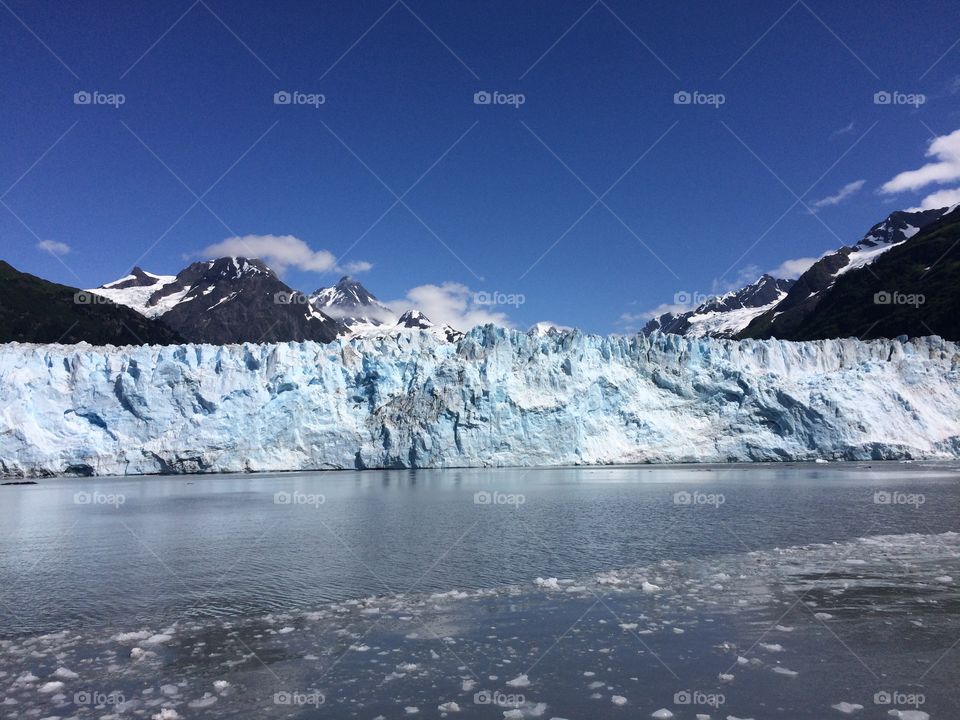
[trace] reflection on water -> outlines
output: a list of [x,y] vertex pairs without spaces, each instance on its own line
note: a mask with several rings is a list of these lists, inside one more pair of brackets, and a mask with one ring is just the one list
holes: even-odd
[[601,717],[819,719],[846,714],[913,720],[957,717],[960,625],[960,550],[957,469],[950,465],[878,465],[564,469],[338,473],[44,481],[39,485],[0,488],[0,716],[101,718],[356,717],[594,718]]

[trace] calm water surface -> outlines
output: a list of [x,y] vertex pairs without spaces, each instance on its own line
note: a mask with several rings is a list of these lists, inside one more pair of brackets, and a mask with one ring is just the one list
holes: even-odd
[[[443,712],[480,717],[629,717],[669,707],[676,717],[842,717],[832,704],[844,701],[866,705],[863,718],[917,710],[939,718],[957,702],[938,679],[960,667],[947,650],[960,637],[952,539],[926,545],[928,538],[960,529],[960,470],[956,464],[865,464],[395,471],[43,480],[36,486],[0,487],[0,648],[7,702],[0,711],[101,717],[112,703],[95,704],[96,693],[122,692],[131,718],[176,710],[180,717],[229,717],[254,703],[259,714],[283,717],[402,717],[414,706],[429,718]],[[674,694],[699,689],[703,698],[725,695],[726,708],[676,704]],[[512,706],[476,702],[477,691],[526,695]],[[862,545],[862,537],[909,534],[921,539],[881,546]],[[823,698],[809,698],[813,681],[834,686]],[[847,625],[832,627],[814,613],[831,604],[822,614]],[[890,691],[891,705],[873,703],[874,694]],[[67,662],[69,673],[57,681],[56,666]],[[900,627],[900,642],[881,634]]]

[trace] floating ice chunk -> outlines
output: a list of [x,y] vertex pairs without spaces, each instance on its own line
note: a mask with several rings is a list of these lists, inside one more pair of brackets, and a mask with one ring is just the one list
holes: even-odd
[[737,664],[740,665],[746,665],[750,662],[747,658],[742,656],[738,656],[736,660]]
[[506,685],[512,687],[527,687],[531,684],[526,674],[521,674],[515,678],[506,682]]
[[418,707],[412,706],[406,706],[404,709],[406,714],[408,715],[412,715],[417,714],[420,712]]
[[796,629],[793,626],[776,625],[775,628],[777,631],[784,632],[792,632]]
[[143,644],[148,645],[157,645],[165,643],[172,639],[171,635],[162,633],[158,633],[151,636],[147,638],[143,641]]
[[118,634],[113,636],[112,640],[122,643],[127,643],[137,641],[145,640],[153,635],[152,631],[146,630],[138,631]]
[[546,578],[537,577],[534,582],[534,584],[541,588],[554,590],[558,590],[559,586],[558,579],[554,577]]
[[278,630],[278,634],[288,634],[294,632],[294,628],[290,626],[286,626]]
[[460,712],[460,708],[458,703],[451,701],[439,705],[437,709],[441,712]]
[[160,690],[164,695],[171,696],[180,695],[180,689],[177,685],[171,684],[166,684],[161,686]]
[[651,594],[661,591],[660,587],[648,581],[644,580],[641,585],[641,588],[644,593]]
[[953,578],[948,575],[942,575],[935,578],[935,581],[942,583],[953,583]]
[[611,702],[618,706],[622,706],[627,704],[627,698],[623,696],[617,695],[613,695],[611,698]]
[[597,674],[596,673],[592,671],[585,671],[582,673],[584,677],[593,677]]
[[462,681],[462,692],[469,692],[474,689],[476,685],[476,681],[471,679],[467,679]]
[[369,646],[365,644],[359,645],[351,645],[350,648],[351,649],[358,652],[366,652],[370,650]]
[[180,717],[176,710],[172,708],[164,708],[158,713],[152,715],[152,720],[179,720]]
[[700,713],[696,714],[696,720],[711,720],[711,716],[706,714],[705,714]]
[[188,707],[197,709],[209,707],[215,704],[219,699],[215,696],[208,692],[204,693],[203,697],[189,702]]
[[636,630],[638,626],[638,623],[622,623],[618,626],[626,631]]
[[900,720],[929,720],[930,717],[928,713],[917,710],[909,710],[903,711],[894,709],[889,711],[888,715],[892,717],[897,718]]
[[774,673],[780,674],[789,677],[796,677],[799,673],[782,666],[776,666],[772,668]]
[[38,690],[40,693],[50,694],[59,692],[63,690],[65,686],[63,682],[59,681],[50,681],[41,686]]
[[830,620],[834,617],[832,614],[824,612],[818,612],[814,613],[814,617],[819,620]]
[[669,709],[663,708],[652,713],[651,717],[660,720],[668,720],[674,717],[674,715]]
[[213,686],[216,691],[221,693],[230,687],[230,682],[223,680],[217,680],[213,682]]
[[64,667],[60,667],[53,673],[53,677],[63,680],[73,680],[79,678],[78,674]]
[[785,651],[782,645],[774,643],[759,643],[760,647],[770,652],[775,652],[777,653]]
[[853,713],[863,709],[862,705],[853,703],[849,703],[844,701],[830,706],[834,709],[844,714],[853,714]]
[[721,673],[717,676],[720,682],[732,682],[736,677],[732,674],[725,673]]
[[19,676],[15,682],[15,684],[21,685],[24,684],[31,684],[36,682],[40,679],[30,671],[26,671]]
[[405,673],[409,673],[417,671],[419,666],[414,663],[402,663],[397,666],[398,670]]

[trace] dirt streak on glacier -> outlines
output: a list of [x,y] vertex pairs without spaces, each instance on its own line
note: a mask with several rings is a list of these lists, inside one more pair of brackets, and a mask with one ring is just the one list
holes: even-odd
[[936,337],[863,342],[853,339],[804,342],[698,339],[669,335],[599,337],[577,331],[536,336],[484,325],[452,344],[423,331],[318,343],[106,347],[8,344],[0,347],[0,473],[13,476],[88,475],[366,468],[556,465],[567,464],[960,458],[960,346]]

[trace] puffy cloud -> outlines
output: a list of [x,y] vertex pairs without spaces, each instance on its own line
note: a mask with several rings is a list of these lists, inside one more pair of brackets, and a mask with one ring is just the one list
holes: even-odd
[[492,310],[497,306],[484,304],[478,301],[480,293],[475,292],[465,285],[453,282],[445,282],[440,285],[427,284],[415,287],[408,291],[404,299],[386,302],[388,306],[399,315],[411,309],[420,310],[433,324],[447,324],[459,330],[468,330],[475,326],[489,323],[509,327],[515,326],[506,313]]
[[37,249],[41,250],[60,256],[68,254],[71,250],[70,246],[63,242],[48,240],[42,240],[36,244]]
[[646,324],[650,320],[667,313],[680,314],[688,311],[694,309],[695,304],[691,303],[687,304],[681,303],[665,303],[649,310],[635,313],[627,312],[620,315],[615,324],[620,329],[624,332],[631,333],[639,332]]
[[941,190],[923,198],[919,207],[908,209],[914,211],[943,208],[952,206],[960,202],[960,188]]
[[812,208],[819,209],[826,207],[835,206],[840,204],[845,200],[861,190],[867,181],[862,179],[845,184],[835,195],[828,196],[816,201],[812,204]]
[[880,187],[883,193],[891,194],[920,189],[932,184],[945,184],[960,179],[960,128],[948,135],[940,136],[933,139],[926,153],[926,157],[936,158],[936,162],[930,162],[917,169],[900,173]]
[[798,277],[813,265],[820,258],[812,257],[805,257],[786,260],[778,267],[769,271],[768,274],[774,277],[786,279]]
[[229,238],[207,247],[195,254],[206,257],[241,256],[261,259],[280,275],[291,267],[305,271],[325,273],[332,272],[360,273],[368,270],[373,266],[368,262],[362,261],[350,263],[342,267],[337,262],[336,255],[326,250],[313,250],[306,242],[292,235],[246,235]]

